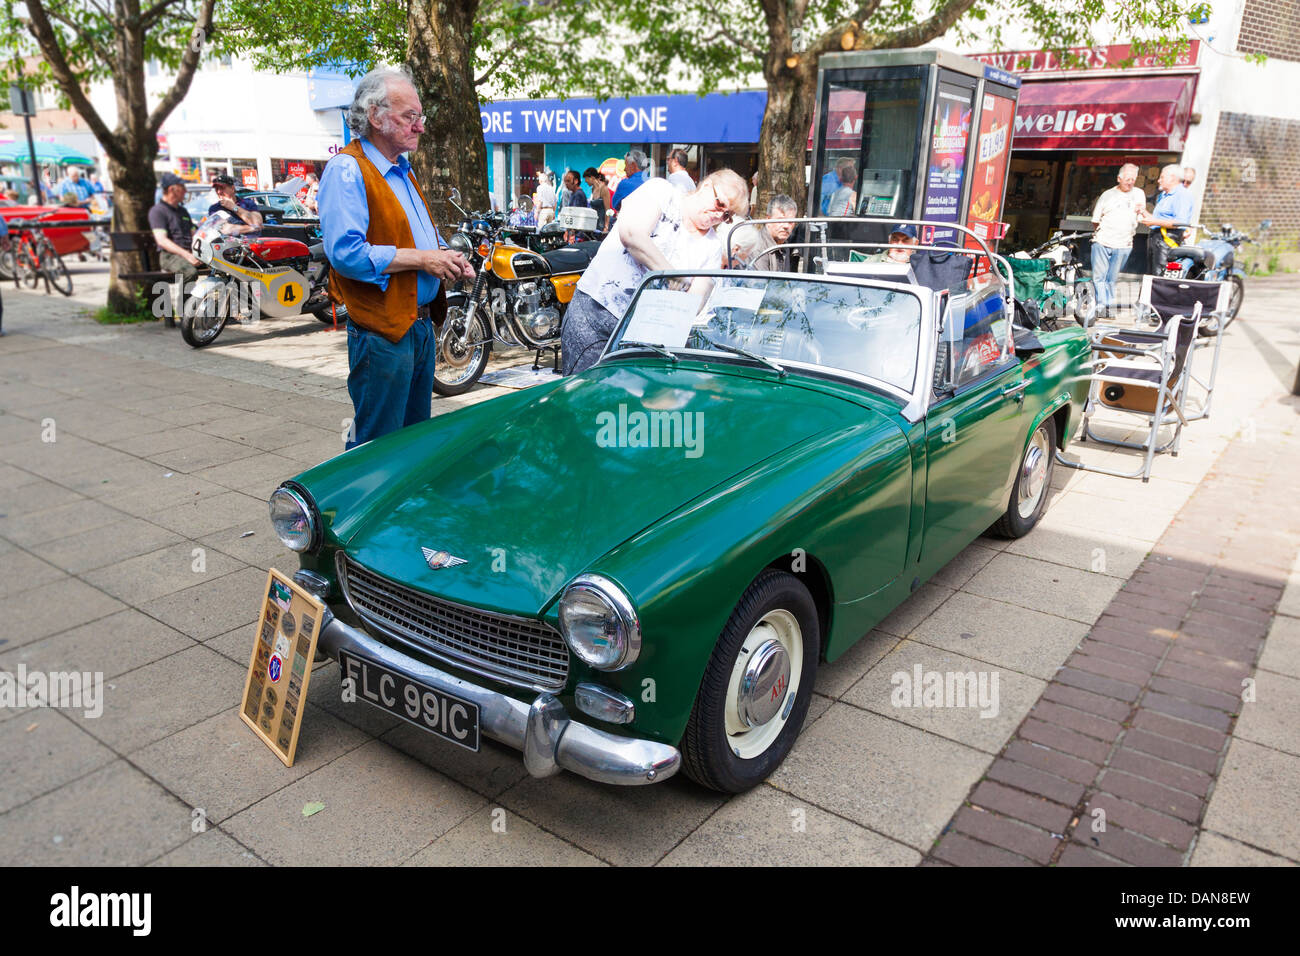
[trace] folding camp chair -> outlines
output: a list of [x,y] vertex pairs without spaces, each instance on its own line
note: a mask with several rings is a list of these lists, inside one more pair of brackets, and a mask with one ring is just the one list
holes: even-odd
[[[1098,443],[1144,450],[1143,465],[1134,472],[1122,472],[1071,461],[1056,453],[1057,461],[1067,467],[1127,478],[1139,477],[1148,482],[1155,454],[1169,451],[1177,457],[1183,427],[1189,420],[1185,413],[1189,358],[1201,319],[1201,303],[1196,301],[1189,316],[1174,315],[1167,319],[1160,330],[1111,333],[1093,343],[1092,348],[1100,357],[1095,359],[1089,397],[1083,413],[1082,437]],[[1133,442],[1099,436],[1092,431],[1091,418],[1100,406],[1142,417],[1150,422],[1150,430],[1143,442]],[[1173,436],[1161,444],[1157,435],[1163,425],[1173,425]]]
[[[1163,331],[1168,320],[1176,315],[1186,316],[1199,304],[1201,318],[1194,345],[1194,351],[1212,347],[1213,355],[1208,379],[1199,378],[1194,369],[1194,355],[1188,358],[1186,375],[1205,393],[1196,413],[1186,414],[1187,422],[1209,418],[1220,358],[1222,338],[1231,291],[1231,283],[1144,276],[1135,311],[1137,322],[1149,324],[1149,331]],[[1140,327],[1133,331],[1105,332],[1106,336],[1130,346],[1154,348],[1149,338],[1139,334],[1144,330]]]

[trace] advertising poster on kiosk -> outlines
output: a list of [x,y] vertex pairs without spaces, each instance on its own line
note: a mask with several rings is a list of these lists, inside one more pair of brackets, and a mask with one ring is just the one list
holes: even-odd
[[[985,224],[984,237],[996,251],[995,241],[1001,237],[1000,220],[1015,111],[1015,101],[1008,97],[987,93],[983,97],[978,130],[976,157],[972,172],[971,193],[967,225],[978,234],[981,224]],[[977,262],[977,274],[987,271],[989,265],[981,257]],[[973,247],[978,245],[968,236],[967,244]]]
[[[965,171],[965,157],[970,135],[973,91],[941,84],[938,91],[938,99],[929,157],[922,219],[958,223],[960,219],[960,203]],[[936,242],[953,241],[957,231],[938,229],[929,241]]]

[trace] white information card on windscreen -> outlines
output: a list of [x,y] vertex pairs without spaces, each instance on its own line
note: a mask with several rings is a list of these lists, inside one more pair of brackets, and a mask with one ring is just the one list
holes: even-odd
[[734,286],[723,285],[715,288],[708,302],[707,309],[712,310],[728,308],[753,312],[757,312],[761,305],[766,291],[765,287],[749,288]]
[[649,343],[671,348],[684,348],[691,329],[696,322],[700,306],[700,298],[689,292],[664,289],[644,289],[637,300],[635,311],[623,335],[621,340]]

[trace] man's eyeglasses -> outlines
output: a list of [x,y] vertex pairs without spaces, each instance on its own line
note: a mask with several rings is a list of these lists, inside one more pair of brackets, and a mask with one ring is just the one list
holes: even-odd
[[422,128],[427,118],[424,114],[420,114],[413,111],[408,111],[401,114],[396,118],[402,121],[405,125],[410,126],[420,125]]
[[710,183],[710,187],[713,192],[715,199],[715,211],[723,213],[721,219],[722,223],[727,224],[731,223],[733,219],[734,213],[730,210],[728,202],[721,199],[714,184]]

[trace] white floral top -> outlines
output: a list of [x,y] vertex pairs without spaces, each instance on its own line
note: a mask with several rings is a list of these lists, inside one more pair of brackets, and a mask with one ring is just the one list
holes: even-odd
[[[625,215],[630,202],[639,207],[651,202],[661,208],[660,218],[651,235],[652,240],[675,269],[690,270],[720,269],[723,243],[713,230],[700,235],[682,227],[682,193],[665,179],[656,178],[648,180],[624,200]],[[639,283],[649,270],[635,259],[624,246],[620,233],[621,223],[617,222],[576,286],[618,318],[624,315]]]

